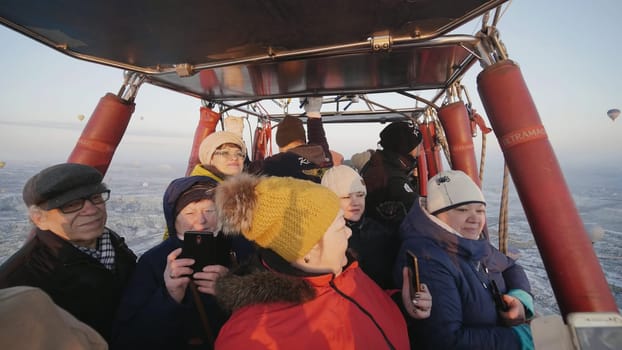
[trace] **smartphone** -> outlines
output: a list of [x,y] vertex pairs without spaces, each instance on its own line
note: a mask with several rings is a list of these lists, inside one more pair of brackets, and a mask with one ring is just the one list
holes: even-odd
[[622,349],[622,317],[620,314],[611,312],[578,312],[568,314],[566,320],[571,333],[572,340],[576,348],[580,350],[590,349],[593,350],[601,350]]
[[495,280],[491,279],[490,282],[490,289],[496,306],[497,310],[504,311],[504,312],[509,310],[509,307],[503,298],[495,281]]
[[418,262],[416,255],[409,250],[406,250],[407,267],[409,268],[410,272],[410,291],[411,297],[414,297],[414,294],[421,291],[420,284]]
[[205,231],[188,231],[184,233],[184,239],[182,252],[177,258],[191,258],[196,261],[192,267],[195,273],[202,271],[203,267],[209,265],[217,265],[230,266],[231,262],[231,243],[229,239],[221,234],[216,236],[213,232]]

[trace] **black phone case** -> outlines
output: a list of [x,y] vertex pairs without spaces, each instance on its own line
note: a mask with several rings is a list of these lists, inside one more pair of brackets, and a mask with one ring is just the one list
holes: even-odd
[[222,234],[215,236],[212,232],[202,231],[189,231],[184,234],[184,239],[182,251],[178,258],[191,258],[195,260],[195,263],[192,267],[195,273],[202,271],[203,267],[209,265],[217,265],[230,266],[230,261],[231,241]]

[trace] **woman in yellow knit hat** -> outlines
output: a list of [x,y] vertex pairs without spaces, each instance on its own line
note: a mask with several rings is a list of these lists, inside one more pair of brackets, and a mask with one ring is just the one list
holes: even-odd
[[411,296],[406,281],[402,292],[381,290],[346,254],[347,242],[351,232],[345,223],[337,196],[327,188],[309,181],[291,178],[263,177],[242,174],[220,183],[216,193],[216,204],[223,233],[240,233],[260,247],[257,260],[219,279],[216,285],[217,299],[233,313],[221,330],[216,341],[216,349],[409,349],[409,341],[403,312],[414,318],[426,318],[430,315],[431,299],[417,294]]

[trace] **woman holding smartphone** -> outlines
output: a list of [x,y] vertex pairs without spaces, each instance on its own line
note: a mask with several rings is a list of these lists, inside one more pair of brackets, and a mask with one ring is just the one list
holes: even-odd
[[[218,231],[218,220],[214,204],[214,194],[218,181],[206,176],[191,176],[173,180],[169,185],[163,197],[163,209],[169,236],[163,242],[144,253],[139,259],[136,270],[126,289],[118,311],[111,348],[120,349],[212,349],[215,337],[227,316],[217,304],[213,296],[215,281],[227,272],[233,261],[205,266],[193,266],[198,262],[200,257],[180,257],[186,232],[197,231],[207,235]],[[222,243],[221,247],[235,253],[239,256],[246,253],[235,248],[245,244],[235,244],[241,240],[249,244],[243,237],[231,238],[219,234],[208,243]]]
[[533,316],[533,300],[530,294],[530,285],[523,268],[493,247],[483,233],[486,217],[486,202],[480,188],[462,171],[449,170],[438,174],[427,181],[428,196],[411,209],[400,228],[402,243],[394,276],[401,281],[400,269],[406,264],[406,251],[412,251],[418,258],[420,278],[425,281],[434,300],[434,307],[429,318],[413,324],[415,333],[423,335],[413,345],[418,349],[533,349],[530,329],[526,321]]

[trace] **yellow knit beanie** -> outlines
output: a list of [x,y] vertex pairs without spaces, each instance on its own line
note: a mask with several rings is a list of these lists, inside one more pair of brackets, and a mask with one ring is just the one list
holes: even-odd
[[217,187],[215,199],[222,230],[225,234],[241,233],[247,238],[262,247],[271,249],[289,262],[305,256],[323,236],[328,228],[336,218],[340,209],[338,197],[328,188],[309,181],[285,177],[258,177],[243,173],[226,180]]

